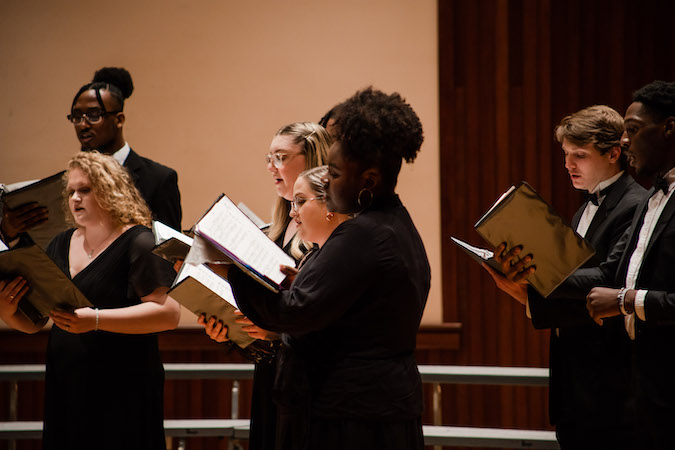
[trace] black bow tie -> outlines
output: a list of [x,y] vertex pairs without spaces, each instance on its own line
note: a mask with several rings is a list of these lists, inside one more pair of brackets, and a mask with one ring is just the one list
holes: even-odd
[[669,184],[664,177],[657,177],[654,182],[654,192],[651,194],[653,195],[660,191],[661,191],[666,195],[668,194],[669,186]]
[[594,206],[599,206],[600,200],[602,198],[605,196],[611,187],[612,186],[610,186],[597,193],[591,193],[587,192],[585,195],[585,198],[587,202],[591,202]]

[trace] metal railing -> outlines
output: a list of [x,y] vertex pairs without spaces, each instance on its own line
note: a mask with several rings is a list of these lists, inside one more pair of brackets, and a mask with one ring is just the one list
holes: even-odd
[[[440,426],[442,422],[442,384],[510,385],[515,386],[548,386],[549,370],[545,368],[470,366],[423,365],[418,365],[423,382],[432,384],[432,418],[434,426]],[[253,379],[254,364],[224,363],[164,363],[166,378],[175,380],[186,379],[222,379],[233,380],[231,395],[231,419],[239,419],[239,380]],[[29,364],[25,365],[0,365],[0,381],[9,381],[9,417],[11,422],[17,420],[18,382],[26,380],[39,380],[44,378],[45,366],[41,364]],[[184,440],[180,439],[178,448],[184,448]]]

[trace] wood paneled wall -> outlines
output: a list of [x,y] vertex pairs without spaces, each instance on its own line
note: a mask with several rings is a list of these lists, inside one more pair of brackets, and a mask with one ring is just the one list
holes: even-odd
[[[450,243],[450,236],[456,236],[475,244],[484,245],[472,225],[509,185],[526,180],[565,217],[570,218],[580,204],[580,194],[572,189],[562,162],[562,152],[553,138],[553,128],[565,115],[593,104],[608,104],[624,114],[633,90],[656,79],[675,80],[675,36],[671,23],[675,9],[674,1],[584,0],[439,0],[439,86],[443,293],[444,321],[462,323],[461,349],[442,358],[442,363],[514,366],[548,366],[548,332],[535,331],[525,316],[524,307],[497,291],[488,275]],[[445,424],[544,428],[548,425],[546,389],[449,387],[445,388]]]

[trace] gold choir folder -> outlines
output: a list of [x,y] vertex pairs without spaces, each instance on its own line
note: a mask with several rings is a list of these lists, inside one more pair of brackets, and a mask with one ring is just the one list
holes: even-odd
[[48,212],[48,221],[29,229],[28,234],[36,244],[45,250],[49,243],[57,234],[68,229],[63,206],[63,177],[64,171],[47,178],[27,184],[19,183],[7,186],[10,192],[3,194],[2,199],[9,209],[15,209],[27,203],[36,202],[41,206],[47,207]]
[[547,204],[529,184],[522,182],[517,188],[513,186],[502,195],[474,226],[477,232],[494,247],[505,241],[508,249],[522,244],[521,258],[532,253],[536,272],[528,277],[530,284],[545,298],[570,275],[596,253],[591,245],[578,234],[551,206]]
[[254,222],[231,201],[227,196],[223,195],[200,220],[194,227],[194,234],[204,239],[229,258],[240,268],[263,285],[273,291],[278,292],[280,285],[286,276],[280,271],[280,265],[295,267],[295,261],[266,236]]
[[93,306],[56,264],[36,244],[17,248],[0,252],[0,276],[4,279],[13,279],[19,275],[26,279],[29,286],[29,290],[19,303],[19,308],[33,323],[37,323],[48,317],[50,311],[60,309],[72,312],[77,308]]
[[210,269],[204,264],[194,265],[187,262],[182,265],[172,288],[169,290],[169,295],[196,315],[205,314],[207,320],[212,316],[216,317],[228,327],[227,337],[241,348],[247,347],[254,339],[241,329],[244,325],[234,322],[237,317],[233,312],[237,307],[236,302],[229,283]]

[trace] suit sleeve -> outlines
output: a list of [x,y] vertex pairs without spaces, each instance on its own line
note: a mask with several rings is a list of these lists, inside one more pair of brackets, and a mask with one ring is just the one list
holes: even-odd
[[239,307],[253,322],[263,328],[278,332],[287,332],[297,337],[315,331],[323,329],[340,317],[362,296],[378,271],[377,254],[377,242],[381,237],[374,236],[361,226],[349,221],[339,226],[317,255],[303,267],[290,289],[276,294],[266,289],[238,269],[231,271],[229,279]]
[[547,298],[542,297],[533,288],[528,288],[528,300],[533,326],[538,329],[562,327],[593,323],[586,309],[586,296],[593,287],[600,286],[613,286],[615,279],[615,275],[624,252],[632,235],[629,227],[620,238],[607,259],[597,268],[583,268],[576,271],[569,277]]
[[157,220],[181,232],[182,211],[176,171],[171,169],[159,188],[151,206],[152,211]]
[[646,322],[661,325],[671,325],[675,324],[675,293],[662,291],[655,291],[649,290],[647,293],[644,304]]

